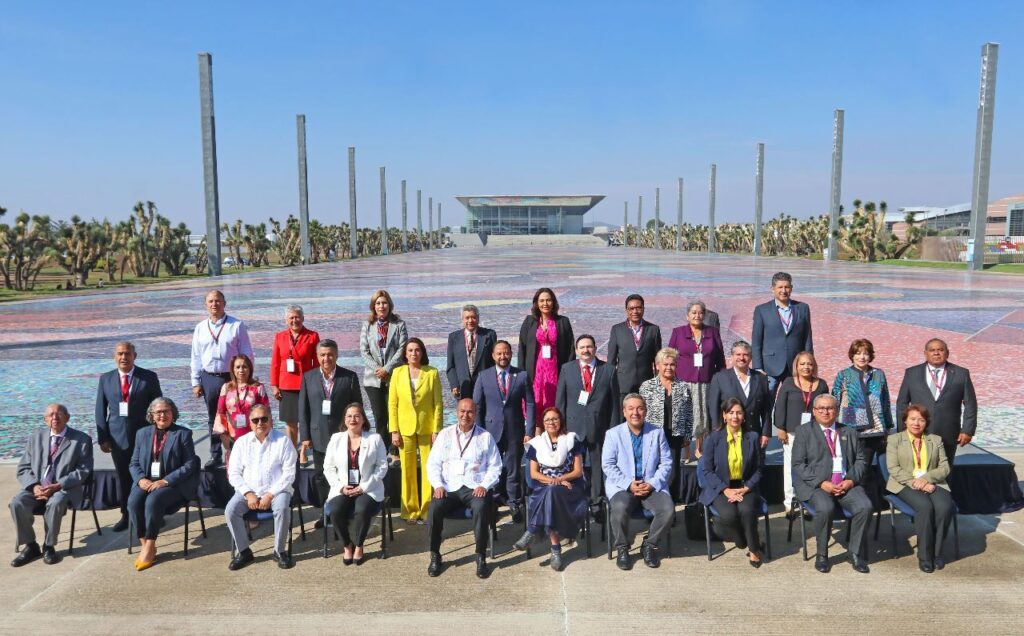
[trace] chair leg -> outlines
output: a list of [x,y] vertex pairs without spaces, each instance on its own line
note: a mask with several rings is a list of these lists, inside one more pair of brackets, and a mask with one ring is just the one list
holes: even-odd
[[765,534],[765,540],[767,556],[768,560],[771,560],[772,556],[771,543],[771,537],[769,521],[769,516],[767,511],[764,516]]
[[803,515],[803,510],[802,506],[796,509],[800,519],[800,525],[802,545],[803,559],[805,561],[809,560],[807,546],[807,542],[805,522]]
[[704,520],[706,547],[707,557],[708,561],[712,561],[710,533],[710,522],[709,520],[710,512],[707,506],[703,506],[704,514]]
[[322,511],[322,528],[323,540],[322,555],[324,559],[328,558],[328,531],[327,529],[328,521],[325,507],[321,509]]
[[846,541],[848,545],[850,541],[852,529],[852,519],[846,519]]
[[189,523],[189,505],[186,501],[184,516],[184,548],[183,546],[184,557],[187,558],[188,554],[188,535]]
[[387,536],[387,526],[386,509],[383,504],[380,511],[381,539],[381,552],[380,559],[387,559],[387,554],[388,541]]
[[586,555],[588,559],[592,557],[591,530],[591,524],[589,510],[585,516],[584,523],[584,530],[585,534],[586,546],[585,544]]
[[604,507],[605,517],[605,522],[603,532],[606,536],[607,544],[607,556],[608,560],[612,560],[612,541],[610,529],[610,504],[606,504]]
[[304,526],[304,522],[301,503],[297,504],[298,509],[298,513],[300,530],[300,536],[303,541],[307,540]]
[[897,543],[895,525],[895,507],[890,506],[890,517],[891,535],[892,552],[894,558],[898,556],[897,547]]
[[128,553],[130,556],[133,552],[133,543],[135,534],[135,530],[133,520],[129,516],[128,539]]
[[197,499],[196,505],[200,523],[203,538],[207,538],[207,534],[203,512],[202,505]]
[[72,514],[70,530],[69,539],[68,555],[73,554],[73,544],[75,528],[76,520],[76,514],[77,510],[74,508],[72,508]]
[[953,517],[954,541],[954,555],[956,560],[960,560],[960,546],[958,526],[958,515],[954,510]]
[[875,520],[875,527],[874,540],[877,541],[878,539],[880,524],[882,509],[876,511]]

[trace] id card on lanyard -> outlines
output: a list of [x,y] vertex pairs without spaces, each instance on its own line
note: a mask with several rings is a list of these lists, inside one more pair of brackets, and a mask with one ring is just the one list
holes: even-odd
[[150,479],[157,480],[162,477],[161,468],[161,458],[162,450],[166,443],[170,433],[165,432],[163,438],[158,444],[157,440],[158,434],[155,429],[152,444],[152,459],[150,469]]
[[289,332],[290,347],[289,348],[289,356],[286,362],[286,371],[289,373],[296,373],[295,348],[299,338],[298,336],[294,337],[293,338]]

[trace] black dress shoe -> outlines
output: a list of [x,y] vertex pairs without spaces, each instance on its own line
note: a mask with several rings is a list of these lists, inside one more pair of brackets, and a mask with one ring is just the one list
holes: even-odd
[[488,565],[487,565],[485,556],[478,554],[476,557],[476,576],[481,579],[487,579],[490,573]]
[[282,554],[275,552],[274,555],[280,569],[288,569],[293,568],[295,564],[294,560],[289,553]]
[[60,562],[63,557],[59,554],[58,554],[53,546],[49,546],[44,544],[42,548],[43,562],[49,565],[52,565]]
[[234,571],[241,569],[250,563],[255,559],[251,549],[247,548],[237,554],[231,561],[229,565],[229,570]]
[[748,561],[752,567],[756,569],[760,568],[763,562],[759,560],[757,561],[750,560]]
[[927,573],[931,573],[935,571],[935,566],[933,562],[923,560],[919,560],[919,568],[922,572]]
[[658,568],[660,565],[660,558],[658,554],[658,549],[656,545],[652,543],[647,543],[645,542],[642,547],[643,560],[645,565],[650,568]]
[[617,553],[616,564],[619,569],[624,570],[631,570],[631,563],[629,555],[629,551],[627,547],[619,547]]
[[866,560],[860,557],[856,556],[852,556],[851,560],[853,569],[860,573],[869,573],[870,571]]
[[430,577],[436,577],[440,575],[442,570],[442,559],[440,553],[435,552],[431,552],[430,557],[430,561],[427,572]]
[[557,572],[561,572],[563,568],[563,564],[561,552],[558,553],[552,553],[551,555],[549,564],[552,569]]
[[934,560],[934,566],[936,570],[942,570],[945,565],[944,558],[936,556]]
[[22,550],[18,556],[11,561],[11,567],[20,567],[40,557],[42,553],[38,544],[33,542],[26,545]]
[[830,564],[827,556],[823,555],[817,555],[815,561],[815,569],[822,573],[828,573],[830,570]]
[[513,503],[509,503],[508,507],[510,512],[512,523],[522,523],[523,519],[523,514],[522,507],[517,504]]
[[222,466],[222,460],[217,458],[212,458],[204,464],[204,470],[210,470],[218,468]]
[[127,515],[123,514],[119,520],[111,529],[116,532],[120,532],[124,531],[128,528],[129,524],[129,519]]
[[519,551],[524,551],[533,544],[537,537],[531,532],[527,531],[513,544],[513,548]]
[[322,518],[318,518],[315,522],[313,527],[315,528],[313,529],[321,529],[324,527],[324,523]]

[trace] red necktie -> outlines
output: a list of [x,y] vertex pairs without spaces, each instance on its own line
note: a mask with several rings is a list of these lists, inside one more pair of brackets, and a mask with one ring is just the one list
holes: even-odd
[[122,375],[121,391],[122,401],[127,402],[129,397],[130,389],[129,378],[127,374]]
[[590,365],[583,365],[583,383],[584,391],[588,393],[592,392],[592,373]]
[[502,371],[499,385],[502,393],[503,397],[507,397],[508,392],[509,388],[507,371]]

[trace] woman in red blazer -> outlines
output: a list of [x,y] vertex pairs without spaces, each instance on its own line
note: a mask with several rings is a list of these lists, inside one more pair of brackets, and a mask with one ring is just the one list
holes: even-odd
[[[319,334],[304,327],[304,314],[301,306],[291,305],[286,308],[285,321],[288,328],[276,334],[272,354],[270,373],[271,392],[279,402],[279,416],[286,424],[287,433],[293,444],[298,445],[298,401],[302,376],[305,372],[318,367],[316,348],[320,340]],[[304,462],[305,456],[300,454],[300,461]]]

